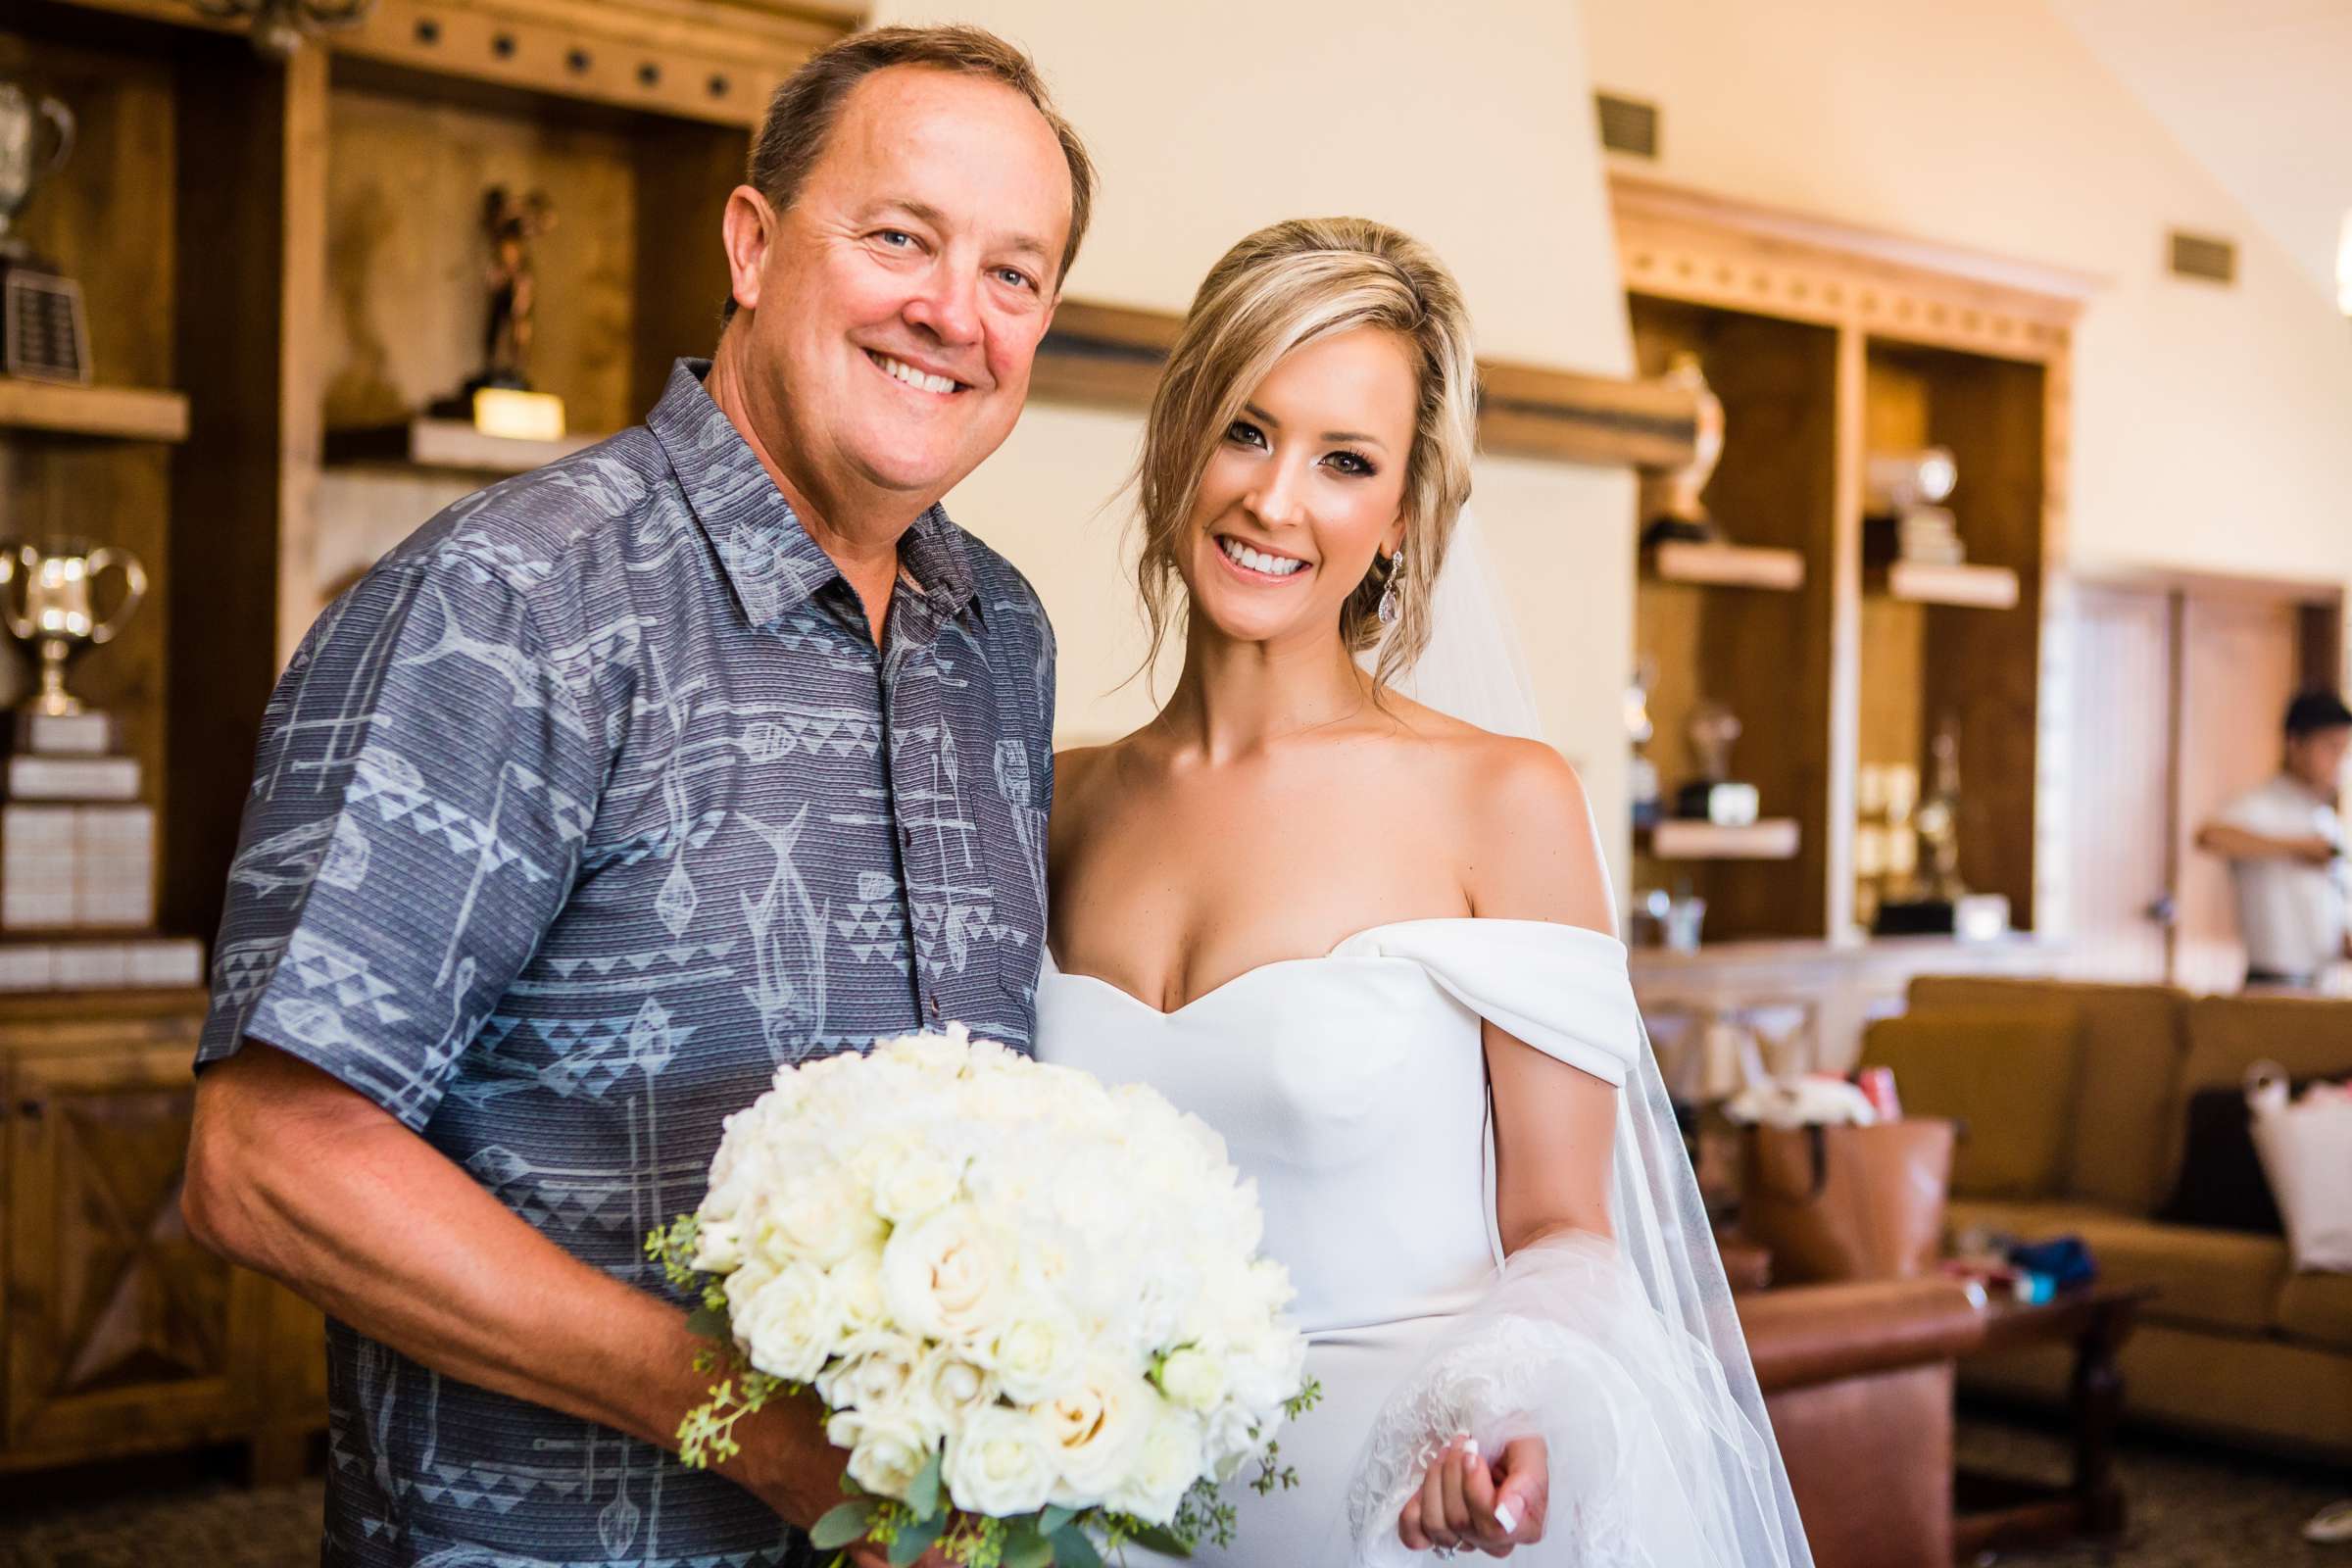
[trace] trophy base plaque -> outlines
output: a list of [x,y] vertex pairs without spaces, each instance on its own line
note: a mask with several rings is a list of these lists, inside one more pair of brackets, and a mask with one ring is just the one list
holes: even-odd
[[1760,815],[1760,793],[1754,784],[1701,780],[1685,784],[1676,796],[1676,816],[1681,819],[1702,821],[1718,826],[1735,827],[1753,825]]
[[567,430],[564,399],[554,394],[537,392],[520,385],[488,380],[471,383],[458,396],[435,403],[428,411],[433,416],[466,420],[484,435],[516,440],[554,441],[563,439]]
[[15,717],[13,752],[20,754],[40,754],[46,756],[104,757],[115,751],[117,727],[111,714],[93,710],[68,715],[20,709]]
[[83,297],[78,283],[26,259],[0,256],[0,370],[11,376],[72,384],[86,384],[92,379]]

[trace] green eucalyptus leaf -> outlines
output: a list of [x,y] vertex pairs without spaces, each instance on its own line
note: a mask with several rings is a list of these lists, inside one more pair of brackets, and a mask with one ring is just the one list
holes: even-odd
[[1144,1524],[1130,1535],[1129,1539],[1152,1550],[1181,1559],[1189,1559],[1192,1554],[1190,1545],[1165,1526]]
[[918,1520],[930,1520],[942,1510],[942,1453],[934,1452],[923,1469],[909,1486],[905,1503]]
[[1054,1544],[1031,1530],[1023,1528],[1007,1537],[1001,1560],[1003,1568],[1054,1568],[1055,1557]]
[[1076,1524],[1068,1524],[1052,1534],[1052,1544],[1056,1568],[1103,1568],[1103,1561],[1093,1540]]
[[861,1499],[841,1504],[827,1511],[810,1530],[809,1539],[814,1545],[822,1549],[843,1547],[863,1540],[866,1535],[874,1509],[870,1501]]
[[1042,1536],[1051,1537],[1060,1532],[1075,1515],[1075,1510],[1063,1507],[1050,1505],[1039,1512],[1035,1525],[1036,1532]]
[[688,1314],[687,1325],[690,1333],[705,1339],[724,1341],[730,1337],[730,1319],[725,1310],[704,1305],[697,1307]]
[[941,1535],[948,1520],[943,1513],[935,1517],[903,1526],[887,1553],[887,1562],[894,1568],[909,1568]]

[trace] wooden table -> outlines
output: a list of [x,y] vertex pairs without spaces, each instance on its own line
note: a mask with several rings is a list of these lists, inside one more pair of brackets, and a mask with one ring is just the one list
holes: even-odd
[[2139,1305],[2155,1294],[2151,1288],[2093,1285],[2035,1305],[1996,1301],[1986,1307],[1985,1335],[1972,1356],[2054,1342],[2073,1344],[2076,1357],[2070,1395],[2075,1456],[2071,1481],[2058,1486],[1964,1471],[1955,1478],[1954,1561],[1966,1564],[1987,1549],[2061,1543],[2086,1538],[2111,1542],[2122,1536],[2126,1520],[2126,1499],[2113,1472],[2114,1442],[2123,1402],[2123,1381],[2115,1357],[2134,1326]]

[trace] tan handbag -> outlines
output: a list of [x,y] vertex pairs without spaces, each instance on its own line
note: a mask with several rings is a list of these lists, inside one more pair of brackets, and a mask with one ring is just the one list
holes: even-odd
[[1956,1125],[1946,1119],[1916,1118],[1866,1126],[1750,1127],[1746,1133],[1740,1229],[1770,1251],[1776,1284],[1913,1277],[1933,1270],[1940,1252]]

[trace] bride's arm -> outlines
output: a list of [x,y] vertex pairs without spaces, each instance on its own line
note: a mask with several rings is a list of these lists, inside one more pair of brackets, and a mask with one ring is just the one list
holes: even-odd
[[[1619,1088],[1528,1046],[1490,1022],[1483,1037],[1494,1110],[1497,1227],[1506,1254],[1575,1233],[1611,1238],[1609,1199]],[[1606,875],[1586,798],[1573,768],[1546,746],[1497,738],[1483,747],[1472,797],[1454,818],[1465,824],[1464,885],[1474,913],[1483,917],[1550,921],[1613,933],[1614,923]],[[1398,1519],[1398,1536],[1407,1548],[1463,1547],[1500,1555],[1543,1539],[1548,1502],[1549,1457],[1542,1437],[1519,1437],[1491,1456],[1459,1438],[1441,1454]]]
[[[1488,1023],[1484,1035],[1495,1118],[1497,1225],[1506,1254],[1566,1231],[1611,1235],[1608,1200],[1618,1088],[1546,1054]],[[1587,799],[1573,767],[1545,745],[1496,737],[1475,784],[1479,797],[1459,817],[1470,837],[1463,881],[1478,916],[1547,921],[1613,933],[1614,921],[1607,877]]]

